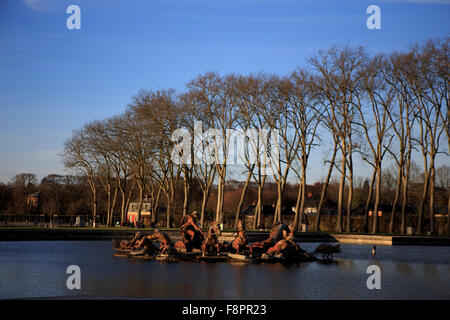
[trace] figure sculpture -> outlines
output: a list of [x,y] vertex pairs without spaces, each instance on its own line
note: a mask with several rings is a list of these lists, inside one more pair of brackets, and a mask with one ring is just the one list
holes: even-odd
[[116,241],[114,244],[114,246],[120,249],[126,250],[135,249],[135,248],[139,243],[139,241],[143,238],[143,234],[140,232],[136,232],[134,236],[131,240],[127,241],[128,240],[122,240],[118,246]]
[[189,215],[189,214],[182,217],[181,222],[180,233],[182,237],[182,241],[178,241],[175,245],[176,249],[181,252],[190,252],[194,249],[201,249],[202,244],[204,239],[204,235],[202,229],[198,227],[195,221],[197,217],[197,213],[196,211]]
[[146,239],[147,239],[151,241],[156,241],[160,242],[160,246],[159,251],[160,249],[160,254],[171,254],[175,252],[175,249],[173,244],[170,238],[167,234],[160,231],[159,229],[155,229],[154,233],[153,234],[146,237]]
[[288,226],[281,222],[277,222],[272,226],[269,237],[265,241],[257,242],[250,246],[252,251],[256,253],[261,254],[265,253],[278,242],[294,234],[294,229],[292,225]]
[[252,247],[248,245],[248,239],[246,235],[245,234],[245,229],[243,224],[241,220],[239,220],[238,223],[238,234],[231,244],[232,248],[234,249],[236,254],[240,254],[241,253],[246,249],[248,248],[250,250],[250,254],[252,251]]
[[221,246],[219,242],[219,237],[221,233],[220,227],[218,222],[213,222],[208,231],[207,236],[202,245],[202,252],[204,257],[207,254],[211,254],[215,251],[217,255],[220,255],[220,252]]

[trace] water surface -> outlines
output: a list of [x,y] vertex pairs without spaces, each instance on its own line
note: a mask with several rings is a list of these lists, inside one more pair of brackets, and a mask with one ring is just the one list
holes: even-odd
[[[168,263],[114,257],[110,241],[32,241],[28,242],[0,242],[0,298],[81,296],[147,298],[162,299],[450,299],[450,247],[392,246],[378,246],[376,257],[371,256],[371,245],[349,245],[341,244],[342,253],[337,256],[336,263],[329,265],[317,263],[304,263],[288,267],[278,264],[204,263],[188,262]],[[69,265],[78,265],[81,269],[81,290],[68,290],[66,284],[67,276],[66,269]],[[367,267],[375,264],[381,268],[381,290],[367,290],[366,281],[370,275],[366,273]],[[315,243],[299,244],[305,249],[311,251],[319,244]]]

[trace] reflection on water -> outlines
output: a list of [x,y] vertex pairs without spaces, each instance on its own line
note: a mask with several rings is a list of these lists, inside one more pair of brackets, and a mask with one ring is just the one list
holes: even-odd
[[[110,241],[43,241],[39,242],[0,242],[0,298],[37,297],[49,297],[73,295],[189,299],[450,299],[450,249],[445,247],[378,246],[376,257],[371,256],[371,245],[349,245],[341,244],[342,252],[333,264],[305,263],[288,267],[280,264],[203,263],[183,262],[168,264],[159,262],[114,257]],[[67,290],[66,285],[66,267],[73,264],[81,267],[81,290]],[[373,263],[381,267],[381,290],[368,290],[366,286],[368,275],[365,270]],[[299,244],[310,252],[316,247],[317,243]]]

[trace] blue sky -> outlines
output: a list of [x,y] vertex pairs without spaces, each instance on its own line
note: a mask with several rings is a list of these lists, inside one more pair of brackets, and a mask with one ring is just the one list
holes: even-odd
[[[101,0],[80,1],[22,0],[0,0],[0,182],[8,182],[16,173],[33,172],[40,178],[50,173],[65,173],[58,153],[73,130],[92,120],[105,118],[122,112],[140,88],[174,88],[181,91],[190,79],[206,71],[217,71],[223,74],[231,72],[246,74],[262,71],[284,74],[305,63],[305,59],[320,49],[342,44],[355,46],[365,45],[371,53],[405,49],[411,43],[448,35],[450,30],[450,1],[443,0],[429,1],[332,1],[204,0],[185,1],[169,0],[148,1],[134,0],[105,1]],[[71,3],[81,7],[81,30],[67,30],[66,25],[66,9]],[[381,30],[367,30],[366,25],[366,8],[373,3],[381,8]],[[312,168],[312,179],[320,178],[322,168]],[[324,154],[319,150],[315,155],[318,161]]]

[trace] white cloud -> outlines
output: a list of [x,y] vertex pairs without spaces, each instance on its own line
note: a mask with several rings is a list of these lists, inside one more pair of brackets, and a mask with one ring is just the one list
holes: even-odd
[[51,7],[51,3],[50,0],[23,0],[24,4],[28,6],[30,8],[36,11],[40,12],[44,12],[49,11]]

